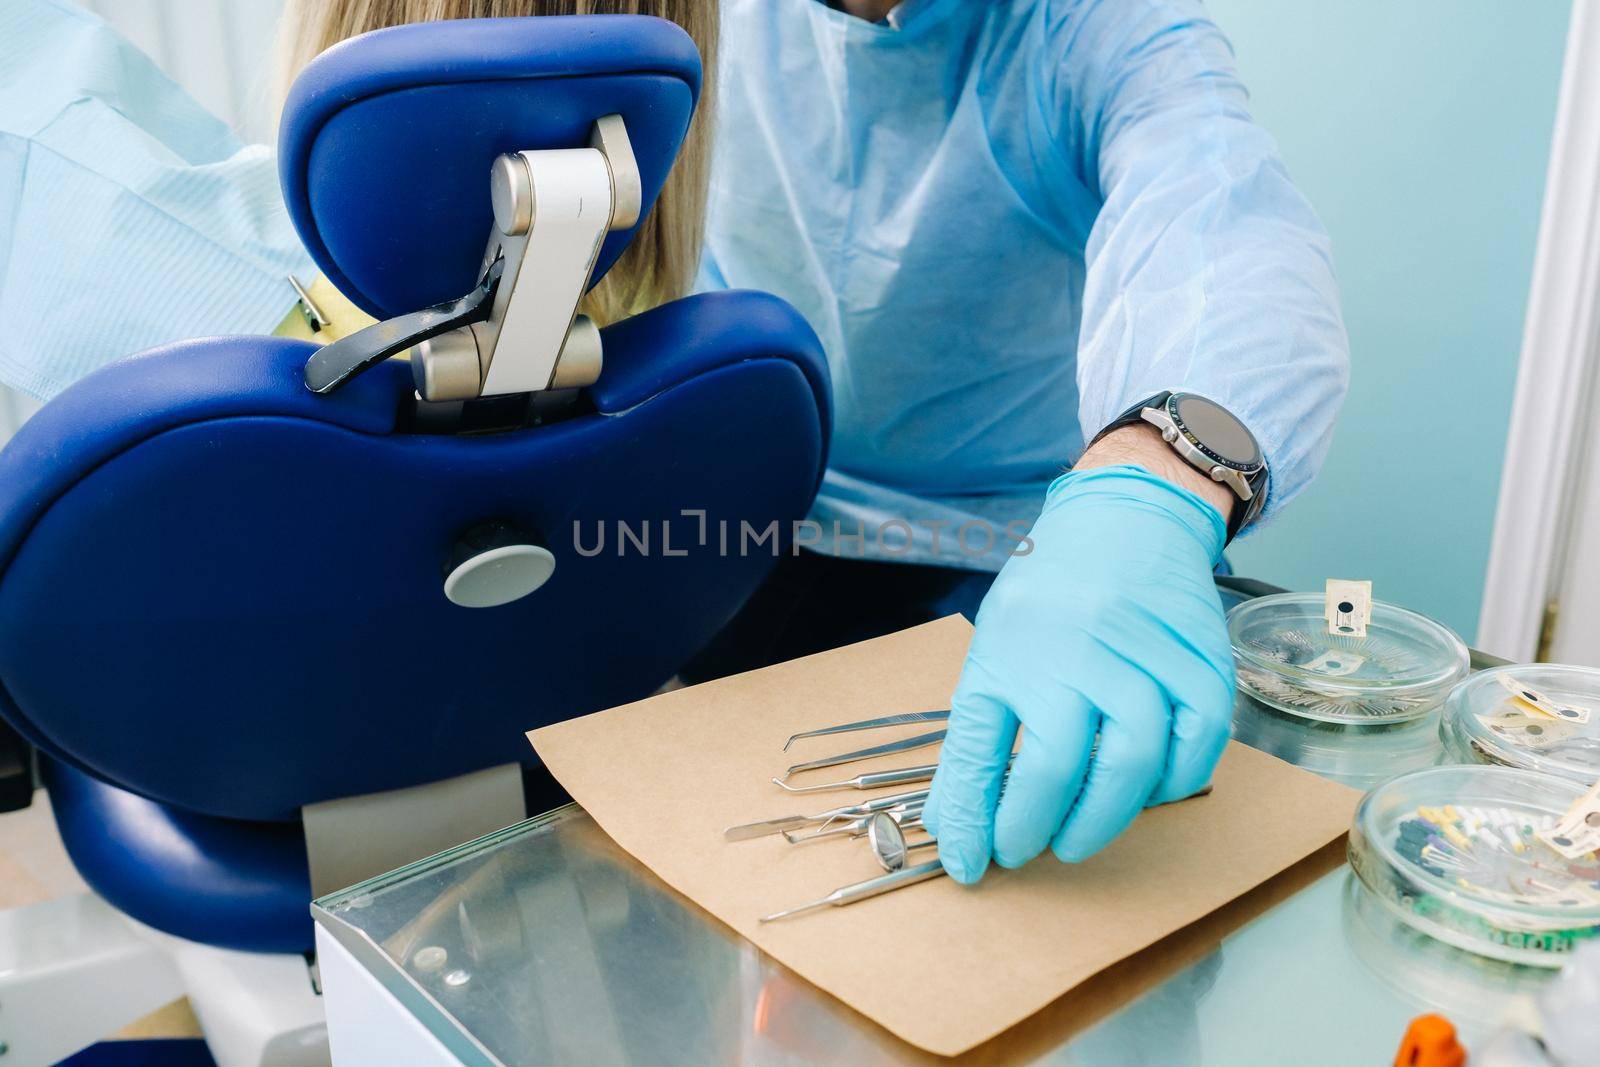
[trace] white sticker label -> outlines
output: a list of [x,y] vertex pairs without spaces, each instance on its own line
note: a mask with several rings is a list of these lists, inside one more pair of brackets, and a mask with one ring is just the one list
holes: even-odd
[[1553,829],[1537,831],[1535,836],[1568,859],[1577,859],[1600,850],[1600,781],[1570,808]]
[[1584,724],[1590,721],[1591,713],[1590,708],[1561,703],[1526,684],[1509,673],[1500,673],[1496,678],[1519,704],[1531,708],[1548,717],[1577,724]]
[[1302,665],[1302,669],[1334,677],[1343,677],[1356,672],[1367,661],[1364,657],[1352,651],[1328,650],[1312,660]]
[[1328,579],[1325,588],[1325,616],[1329,634],[1341,636],[1365,637],[1371,614],[1371,581]]
[[[1508,710],[1489,715],[1477,715],[1477,720],[1493,734],[1521,747],[1537,750],[1560,745],[1569,740],[1575,731],[1575,727],[1569,724],[1551,720],[1541,714],[1533,713],[1523,710]],[[1513,707],[1520,708],[1520,702]]]

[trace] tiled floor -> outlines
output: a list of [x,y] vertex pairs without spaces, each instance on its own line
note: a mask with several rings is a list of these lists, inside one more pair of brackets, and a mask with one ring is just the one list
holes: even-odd
[[[0,908],[6,909],[25,906],[88,890],[73,868],[60,841],[46,794],[42,790],[36,793],[32,805],[21,811],[0,814]],[[136,1022],[116,1036],[121,1037],[199,1037],[199,1027],[185,1000],[178,1000]]]

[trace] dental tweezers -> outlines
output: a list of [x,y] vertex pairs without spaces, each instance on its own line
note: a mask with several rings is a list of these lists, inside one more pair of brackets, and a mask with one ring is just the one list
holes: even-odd
[[939,710],[896,714],[797,733],[789,737],[782,748],[786,752],[795,740],[819,736],[858,731],[908,724],[947,720],[950,715],[950,710]]
[[883,755],[893,754],[932,746],[941,742],[948,731],[941,729],[894,742],[801,763],[789,767],[782,778],[785,780],[797,773],[855,762]]

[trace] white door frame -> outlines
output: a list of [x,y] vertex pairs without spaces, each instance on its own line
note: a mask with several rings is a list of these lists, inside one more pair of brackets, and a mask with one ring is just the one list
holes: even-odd
[[1512,413],[1476,643],[1483,650],[1522,662],[1533,659],[1547,607],[1560,583],[1577,490],[1595,428],[1596,368],[1600,363],[1600,0],[1574,0],[1570,23]]

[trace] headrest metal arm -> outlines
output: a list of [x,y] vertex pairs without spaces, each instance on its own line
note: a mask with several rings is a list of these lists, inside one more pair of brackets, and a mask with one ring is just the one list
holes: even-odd
[[463,297],[369,326],[317,351],[305,367],[305,383],[314,393],[325,394],[378,363],[427,340],[488,318],[504,264],[497,261],[486,271],[475,290]]
[[386,358],[409,349],[418,396],[430,403],[575,388],[592,384],[600,375],[602,353],[598,328],[576,310],[588,287],[606,233],[635,227],[642,212],[641,178],[622,117],[610,114],[593,124],[589,147],[521,152],[499,156],[490,172],[490,196],[495,221],[486,246],[479,287],[463,298],[371,326],[318,351],[306,365],[306,383],[313,392],[325,393]]

